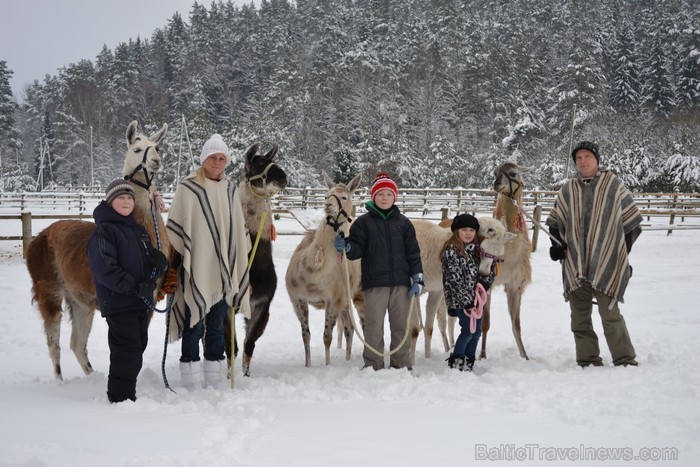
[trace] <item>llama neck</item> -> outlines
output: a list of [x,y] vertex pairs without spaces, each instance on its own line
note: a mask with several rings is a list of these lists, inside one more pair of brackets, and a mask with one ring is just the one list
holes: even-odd
[[506,226],[509,232],[518,232],[517,224],[519,225],[520,212],[518,207],[522,201],[522,196],[518,196],[513,199],[501,193],[496,209],[496,219],[505,219]]
[[269,198],[260,198],[253,195],[250,191],[245,182],[241,182],[237,188],[244,191],[241,192],[241,200],[247,229],[251,234],[251,236],[257,236],[260,225],[260,219],[264,211],[267,213],[260,237],[263,240],[270,240],[271,228],[272,223],[271,216],[271,203]]

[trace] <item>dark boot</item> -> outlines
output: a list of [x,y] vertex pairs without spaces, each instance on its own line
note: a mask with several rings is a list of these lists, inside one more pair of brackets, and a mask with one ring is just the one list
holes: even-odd
[[471,358],[469,358],[464,361],[463,369],[462,367],[461,370],[464,371],[470,372],[473,370],[474,362],[475,364],[475,359]]
[[458,369],[461,371],[463,367],[464,363],[464,356],[456,356],[452,353],[446,360],[448,363],[448,367],[452,369]]

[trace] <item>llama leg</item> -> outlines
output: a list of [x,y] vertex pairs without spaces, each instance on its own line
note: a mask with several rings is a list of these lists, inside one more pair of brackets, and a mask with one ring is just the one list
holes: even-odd
[[486,347],[487,335],[490,328],[490,315],[491,295],[489,294],[483,309],[482,322],[482,331],[481,348],[481,352],[479,358],[484,360],[486,357]]
[[330,347],[332,343],[332,335],[334,326],[335,326],[337,313],[329,306],[325,309],[325,319],[323,340],[324,344],[325,354],[325,365],[328,366],[330,365]]
[[509,313],[511,318],[513,334],[521,357],[527,360],[529,359],[527,355],[522,341],[521,334],[520,317],[521,305],[522,291],[519,287],[513,290],[506,289],[506,291]]
[[[343,316],[338,316],[336,323],[337,328],[338,330],[337,343],[337,347],[338,349],[342,349],[343,339],[343,334],[340,330],[341,326],[345,327]],[[346,342],[347,344],[347,339]]]
[[250,364],[257,340],[262,336],[269,321],[269,309],[271,297],[270,300],[251,300],[251,319],[246,320],[246,336],[244,342],[244,351],[242,359],[242,371],[245,376],[250,376]]
[[44,323],[44,329],[46,336],[47,344],[53,367],[54,375],[57,380],[63,380],[60,359],[60,329],[62,314],[60,304],[52,300],[43,301],[39,299],[39,305]]
[[309,312],[308,303],[301,299],[296,299],[292,298],[293,308],[301,326],[301,332],[305,353],[305,367],[311,367],[310,350],[310,339],[309,316]]
[[339,320],[336,324],[338,331],[338,335],[341,336],[340,326],[342,322],[343,328],[343,333],[345,337],[346,345],[346,359],[348,362],[351,358],[352,352],[352,343],[354,332],[351,321],[349,315],[351,311],[349,308],[345,308],[343,312],[339,317]]
[[[437,316],[438,327],[442,338],[442,341],[445,351],[449,351],[450,348],[446,331],[446,310],[444,306],[444,298],[442,291],[438,292],[429,292],[426,305],[426,327],[430,322],[429,326],[432,328],[434,317]],[[426,346],[426,359],[431,355]]]
[[72,327],[70,343],[70,347],[86,376],[94,371],[88,358],[87,347],[87,343],[92,327],[94,315],[94,309],[69,297],[65,297],[71,317],[72,323]]

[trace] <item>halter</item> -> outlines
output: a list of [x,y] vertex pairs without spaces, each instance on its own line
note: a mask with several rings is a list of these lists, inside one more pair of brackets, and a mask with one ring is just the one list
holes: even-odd
[[271,167],[275,165],[275,162],[270,162],[263,171],[259,174],[255,175],[251,177],[246,177],[245,180],[250,192],[256,197],[265,199],[270,198],[277,192],[273,191],[266,195],[260,195],[255,192],[251,183],[253,180],[260,179],[262,180],[262,189],[264,193],[267,193],[267,174]]
[[[131,174],[124,176],[124,179],[145,189],[148,190],[150,189],[152,182],[155,176],[155,173],[152,173],[150,177],[145,165],[147,160],[147,156],[148,152],[153,146],[148,146],[144,152],[141,164],[134,169]],[[145,184],[134,178],[134,177],[139,170],[142,170],[145,178],[146,182]]]
[[491,259],[493,262],[498,263],[503,263],[505,258],[497,256],[487,252],[480,250],[480,255],[481,257],[485,257]]
[[[334,194],[330,194],[329,196],[335,198],[338,204],[339,210],[338,214],[334,217],[329,214],[326,218],[326,224],[330,226],[337,232],[342,224],[346,222],[352,222],[352,219],[344,209],[343,210],[342,204],[338,196]],[[346,220],[342,222],[338,221],[342,214]]]
[[[516,178],[512,177],[508,174],[504,174],[508,180],[509,184],[509,193],[511,194],[505,195],[508,197],[512,200],[514,200],[518,192],[518,191],[522,189],[522,185]],[[514,183],[516,187],[514,191],[513,187]]]

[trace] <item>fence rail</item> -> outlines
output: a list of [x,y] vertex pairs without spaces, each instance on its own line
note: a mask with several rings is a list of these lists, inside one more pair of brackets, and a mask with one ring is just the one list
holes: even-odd
[[[27,243],[32,237],[31,219],[90,219],[93,210],[103,197],[103,192],[0,192],[0,220],[22,220],[21,236],[0,236],[0,240],[21,240]],[[397,204],[408,217],[425,217],[433,213],[440,214],[435,220],[445,219],[457,212],[469,212],[475,215],[491,215],[498,197],[492,190],[468,189],[428,188],[424,189],[402,189]],[[688,229],[700,229],[700,193],[635,193],[634,197],[646,222],[646,229],[667,230],[670,235],[673,230]],[[313,209],[323,209],[325,202],[326,188],[288,188],[272,198],[273,210],[276,215],[291,214],[296,210]],[[544,219],[553,207],[556,191],[527,191],[523,192],[523,208],[531,213],[536,212],[538,222],[541,215]],[[355,193],[355,206],[360,213],[364,210],[364,202],[369,199],[368,189],[361,189]],[[167,191],[161,194],[169,207],[174,192]],[[660,227],[658,221],[651,225],[652,218],[668,218],[668,222]]]

